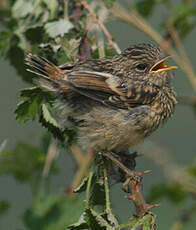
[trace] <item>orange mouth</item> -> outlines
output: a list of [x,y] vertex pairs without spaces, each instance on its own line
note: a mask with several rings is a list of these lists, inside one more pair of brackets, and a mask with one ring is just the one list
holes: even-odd
[[172,56],[168,56],[164,58],[151,67],[151,70],[150,68],[149,73],[155,73],[165,71],[169,71],[173,69],[177,69],[179,67],[175,66],[167,66],[166,63],[167,59],[171,57]]

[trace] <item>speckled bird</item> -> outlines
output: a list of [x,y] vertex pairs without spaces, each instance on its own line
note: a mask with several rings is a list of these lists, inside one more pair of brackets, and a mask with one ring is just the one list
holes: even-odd
[[167,66],[166,62],[168,58],[160,48],[150,44],[138,44],[125,49],[122,53],[113,57],[108,57],[97,59],[90,59],[83,61],[79,61],[71,65],[67,65],[57,66],[44,58],[37,55],[28,54],[26,58],[26,63],[31,68],[27,70],[36,74],[36,83],[44,90],[55,94],[57,100],[56,104],[62,129],[71,125],[77,132],[77,142],[82,145],[84,149],[94,149],[97,151],[112,151],[116,153],[121,152],[137,144],[154,131],[172,115],[176,102],[176,96],[171,84],[172,77],[171,70],[176,69],[176,66]]

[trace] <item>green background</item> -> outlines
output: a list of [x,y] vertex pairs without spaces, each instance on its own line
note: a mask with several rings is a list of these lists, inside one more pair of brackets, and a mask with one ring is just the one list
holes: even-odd
[[[1,59],[0,64],[1,75],[0,94],[0,143],[7,139],[7,147],[14,147],[16,142],[21,141],[35,145],[39,145],[39,140],[43,130],[37,122],[29,122],[21,126],[15,119],[14,111],[19,100],[19,90],[27,86],[16,73],[14,68],[6,61]],[[174,116],[161,128],[148,139],[162,146],[170,151],[175,162],[183,166],[187,166],[191,164],[195,157],[196,147],[196,117],[193,110],[188,106],[178,104]],[[0,176],[0,200],[4,199],[8,200],[12,203],[12,207],[8,211],[6,215],[0,217],[0,230],[21,230],[25,229],[22,222],[22,217],[25,210],[31,204],[31,196],[29,187],[16,181],[10,176]],[[128,47],[129,45],[141,42],[152,42],[151,39],[141,32],[129,25],[121,22],[114,21],[107,24],[108,29],[115,38],[121,49]],[[69,156],[62,150],[57,161],[61,169],[57,176],[53,176],[51,189],[53,193],[58,192],[71,183],[73,176],[73,171],[74,165]],[[169,229],[181,212],[185,207],[185,205],[173,206],[166,200],[162,200],[160,208],[153,209],[158,216],[158,229],[162,230]],[[146,195],[152,185],[168,180],[169,178],[165,177],[161,169],[145,156],[137,160],[137,168],[141,170],[148,169],[152,169],[152,174],[144,176],[144,186]],[[112,201],[114,209],[120,216],[122,222],[126,222],[131,215],[130,211],[131,201],[130,205],[124,197],[125,194],[120,189],[121,185],[115,184],[112,188]],[[186,75],[179,69],[175,71],[173,83],[178,95],[192,95],[193,91]],[[183,43],[194,68],[195,67],[196,53],[196,47],[195,43],[196,35],[196,28],[188,36]],[[165,7],[159,6],[154,15],[150,20],[151,25],[156,29],[159,29],[159,24],[167,14]],[[192,220],[183,230],[192,230],[196,229],[196,220]]]

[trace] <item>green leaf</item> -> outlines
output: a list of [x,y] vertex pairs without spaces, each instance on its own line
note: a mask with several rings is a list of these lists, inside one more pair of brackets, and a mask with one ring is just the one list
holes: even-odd
[[190,174],[194,177],[196,178],[196,161],[192,164],[194,165],[192,165],[187,169]]
[[49,0],[43,0],[43,3],[44,1],[47,7],[50,11],[50,17],[53,18],[55,17],[55,14],[58,9],[59,5],[59,4],[58,0],[53,0],[47,1]]
[[30,225],[32,230],[63,230],[68,229],[68,226],[72,224],[80,217],[84,208],[83,196],[72,198],[66,195],[61,195],[55,194],[57,195],[53,195],[43,196],[44,197],[38,199],[35,205],[31,209],[26,212],[24,218],[25,224],[27,227],[27,229]]
[[[13,150],[3,150],[1,154],[0,163],[0,174],[10,174],[16,178],[18,180],[22,182],[29,182],[29,184],[34,177],[34,176],[38,176],[41,175],[45,161],[45,155],[39,151],[39,149],[30,145],[25,144],[21,142],[18,142]],[[52,166],[52,172],[54,168]]]
[[86,209],[85,214],[85,219],[91,228],[91,229],[96,230],[101,230],[108,229],[106,230],[111,230],[115,229],[111,226],[109,224],[102,216],[102,215],[97,213],[97,212],[90,208],[91,209]]
[[112,209],[106,209],[106,214],[108,222],[113,226],[115,226],[115,227],[119,225],[118,221],[112,211]]
[[41,108],[42,97],[39,96],[41,95],[36,95],[38,96],[35,96],[30,99],[28,99],[24,101],[19,104],[18,105],[16,110],[15,111],[16,115],[16,119],[20,122],[23,123],[29,120],[34,120],[40,116],[40,112]]
[[0,216],[5,214],[11,206],[10,202],[6,201],[0,201]]
[[89,228],[89,226],[85,220],[85,212],[84,212],[79,219],[79,221],[73,224],[68,226],[68,229],[75,230],[85,230]]
[[80,193],[85,191],[87,187],[88,179],[88,177],[85,177],[77,188],[74,189],[75,194],[76,193]]
[[22,0],[19,0],[15,1],[15,2],[12,8],[12,13],[13,17],[20,18],[20,17],[24,17],[32,12],[34,8],[33,6],[33,2],[31,1]]
[[36,199],[36,203],[34,207],[34,213],[37,217],[42,218],[47,215],[50,211],[50,210],[54,208],[54,207],[59,201],[59,196],[57,195],[49,195],[45,197],[39,197],[39,199]]
[[159,200],[162,198],[166,198],[172,202],[175,203],[179,203],[184,201],[184,200],[187,196],[187,194],[179,184],[173,183],[171,184],[161,184],[157,185],[154,187],[152,187],[150,193],[148,197],[148,201],[151,202]]
[[138,12],[139,13],[143,16],[146,17],[150,17],[148,16],[152,15],[152,11],[153,11],[156,4],[156,0],[140,0],[138,1],[137,1],[136,5],[136,9]]
[[54,119],[49,111],[48,106],[47,108],[46,104],[42,104],[42,107],[43,117],[46,121],[47,122],[51,124],[56,127],[60,128],[59,125],[58,125],[56,120]]
[[[80,193],[86,191],[87,186],[89,177],[85,177],[77,188],[74,189],[75,194],[76,193]],[[91,182],[91,186],[93,189],[93,187],[97,182],[96,183],[97,177],[93,172],[93,174]]]
[[91,194],[92,194],[91,197],[91,204],[94,205],[105,205],[105,194],[104,185],[99,184],[101,183],[96,182],[93,186],[93,188]]
[[11,31],[7,30],[3,31],[0,34],[0,54],[5,57],[6,56],[9,49],[10,49],[10,45],[11,39],[13,35],[13,33]]
[[28,72],[27,71],[24,64],[24,57],[25,59],[24,51],[20,48],[18,46],[18,41],[19,43],[17,36],[14,36],[12,39],[12,45],[10,49],[8,50],[7,54],[7,58],[12,66],[16,69],[17,73],[24,81],[32,83],[32,80],[33,74],[32,74]]
[[73,28],[73,26],[71,22],[65,19],[60,19],[57,21],[46,23],[44,27],[46,31],[51,38],[56,38],[54,37],[61,36],[61,37],[65,34],[69,32],[69,30]]
[[104,0],[105,3],[107,8],[111,8],[116,0]]
[[52,118],[52,117],[47,109],[46,105],[44,106],[43,107],[43,103],[45,100],[49,102],[52,100],[52,97],[48,94],[42,91],[40,88],[36,87],[32,87],[32,88],[23,89],[21,92],[21,96],[23,99],[23,101],[22,102],[18,104],[16,111],[15,109],[16,118],[19,122],[23,123],[29,120],[35,120],[35,119],[40,117],[41,113],[45,112],[44,113],[44,119],[47,119],[45,120],[53,125],[53,126],[58,127],[58,126],[54,118]]

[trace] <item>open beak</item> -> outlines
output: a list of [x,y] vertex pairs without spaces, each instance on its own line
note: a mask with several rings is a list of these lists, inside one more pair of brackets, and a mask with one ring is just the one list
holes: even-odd
[[154,65],[153,65],[149,71],[149,73],[155,73],[165,71],[169,71],[173,69],[177,69],[179,67],[175,66],[167,66],[166,63],[167,59],[171,57],[172,56],[168,56],[159,61]]

